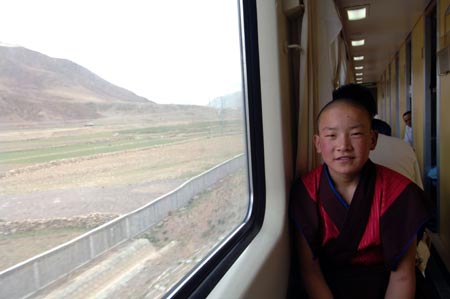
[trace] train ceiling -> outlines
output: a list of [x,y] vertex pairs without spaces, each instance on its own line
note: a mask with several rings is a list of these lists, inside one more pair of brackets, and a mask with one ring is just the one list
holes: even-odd
[[[431,0],[369,0],[363,1],[359,0],[335,0],[337,6],[343,23],[344,31],[344,37],[347,43],[354,66],[363,66],[363,70],[355,70],[355,73],[362,73],[363,83],[377,82],[388,65],[394,58],[398,50],[405,41],[420,17],[424,12]],[[350,21],[347,16],[347,8],[360,8],[367,7],[367,15],[365,19]],[[358,46],[352,46],[350,41],[356,41],[364,39],[364,45]],[[364,60],[356,61],[352,59],[356,56],[364,56]]]

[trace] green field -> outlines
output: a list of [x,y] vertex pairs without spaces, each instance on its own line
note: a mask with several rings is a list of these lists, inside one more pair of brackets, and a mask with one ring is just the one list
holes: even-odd
[[203,122],[165,126],[114,129],[106,127],[98,128],[93,127],[88,130],[81,130],[75,134],[68,134],[65,136],[52,136],[44,138],[39,138],[9,141],[2,141],[2,146],[0,149],[0,162],[3,166],[3,169],[9,169],[8,165],[15,166],[25,166],[38,163],[43,163],[56,160],[83,157],[99,154],[108,153],[147,148],[161,145],[174,143],[195,138],[215,137],[221,135],[242,133],[242,122],[239,120],[228,120],[224,121],[217,121]]

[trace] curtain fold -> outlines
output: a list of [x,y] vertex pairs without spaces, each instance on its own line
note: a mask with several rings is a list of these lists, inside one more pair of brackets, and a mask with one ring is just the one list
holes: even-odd
[[332,98],[332,90],[348,79],[348,69],[346,65],[346,49],[341,37],[342,25],[332,0],[303,0],[304,8],[304,13],[302,21],[301,42],[299,77],[297,137],[295,173],[297,177],[309,171],[320,163],[320,158],[315,152],[313,141],[313,136],[316,131],[316,123],[315,118],[320,108]]
[[314,121],[315,109],[315,105],[317,102],[317,65],[315,64],[317,51],[314,31],[316,30],[313,17],[315,9],[315,1],[304,0],[304,13],[302,22],[301,43],[302,51],[299,52],[300,57],[299,78],[298,118],[297,133],[297,148],[295,174],[297,177],[305,173],[317,165],[315,157],[314,146],[312,140],[315,127]]

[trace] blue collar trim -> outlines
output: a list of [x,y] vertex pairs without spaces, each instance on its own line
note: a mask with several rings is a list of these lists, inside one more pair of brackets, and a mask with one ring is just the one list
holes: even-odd
[[328,168],[326,164],[324,164],[324,168],[325,174],[327,178],[329,185],[335,195],[338,199],[341,204],[347,209],[351,208],[350,207],[349,205],[343,198],[336,189],[332,180],[330,176]]

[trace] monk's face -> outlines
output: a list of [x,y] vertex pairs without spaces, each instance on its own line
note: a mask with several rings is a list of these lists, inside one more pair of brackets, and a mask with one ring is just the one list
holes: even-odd
[[411,113],[408,113],[404,115],[403,118],[404,121],[406,125],[407,126],[411,127]]
[[376,135],[371,129],[371,120],[367,111],[360,107],[350,103],[344,102],[336,102],[331,105],[322,112],[318,123],[319,134],[314,136],[314,142],[318,153],[320,153],[324,161],[328,167],[332,178],[337,178],[336,176],[354,177],[359,175],[359,173],[368,159],[370,151],[375,148],[376,142]]

